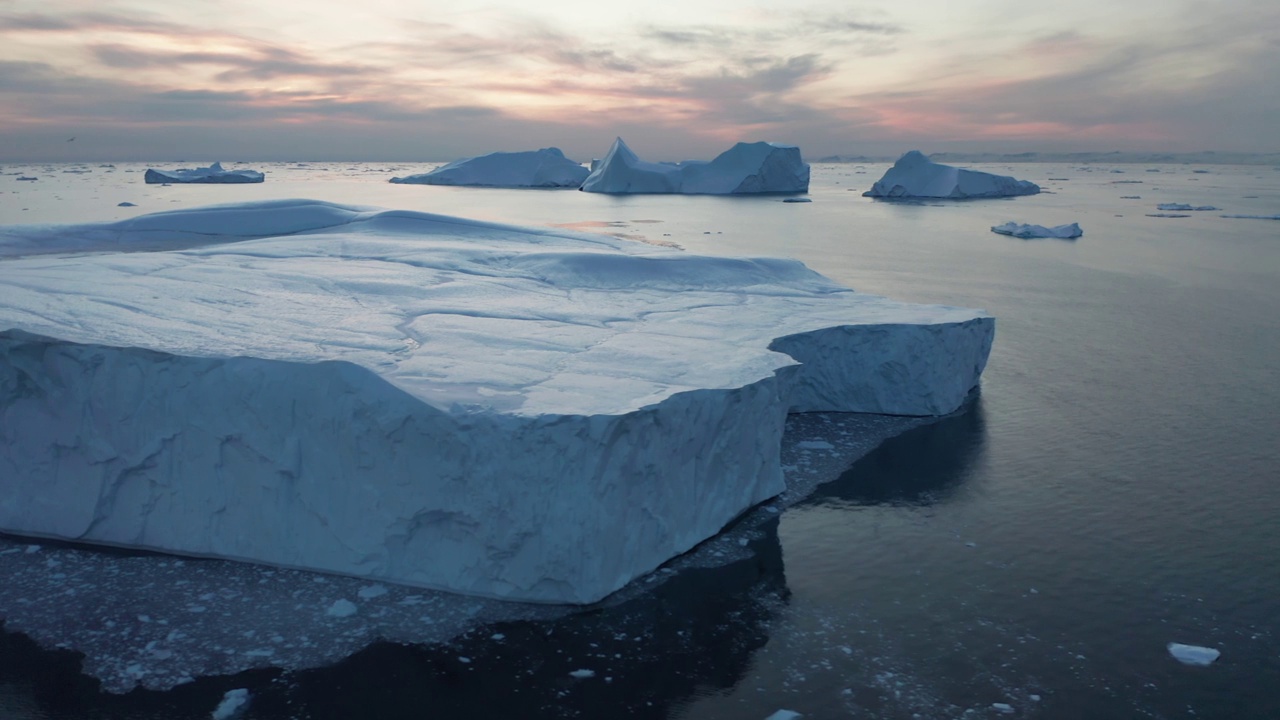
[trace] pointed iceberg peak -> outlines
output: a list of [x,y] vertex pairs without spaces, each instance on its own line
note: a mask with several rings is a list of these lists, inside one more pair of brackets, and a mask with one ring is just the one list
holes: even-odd
[[619,193],[747,194],[768,193],[802,193],[808,190],[810,167],[802,161],[799,148],[795,146],[765,142],[740,142],[710,161],[686,161],[679,163],[653,163],[641,161],[619,136],[604,159],[592,162],[592,172],[580,189],[590,192]]

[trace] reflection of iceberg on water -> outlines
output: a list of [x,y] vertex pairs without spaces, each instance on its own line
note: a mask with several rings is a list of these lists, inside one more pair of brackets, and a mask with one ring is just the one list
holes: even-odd
[[516,152],[497,152],[455,161],[427,173],[391,179],[390,183],[516,188],[578,188],[590,172],[580,164],[565,157],[560,149],[552,147],[534,151]]
[[109,224],[5,228],[3,241],[103,250],[171,244],[176,250],[0,259],[0,437],[8,492],[0,501],[0,528],[13,533],[258,562],[509,599],[578,603],[596,601],[713,535],[742,511],[784,490],[779,448],[787,411],[846,411],[932,416],[954,411],[979,380],[993,339],[994,321],[980,311],[900,303],[847,290],[790,259],[698,257],[604,236],[502,226],[412,212],[376,211],[309,201],[277,201],[151,214]]
[[740,142],[711,161],[686,161],[679,163],[654,163],[640,160],[621,138],[617,138],[607,155],[601,160],[593,160],[591,175],[584,181],[581,189],[588,192],[623,194],[636,193],[731,194],[784,193],[808,192],[810,169],[802,160],[798,147],[763,142],[749,143]]
[[984,172],[959,168],[930,161],[924,154],[918,151],[910,151],[902,156],[869,191],[862,194],[866,197],[893,199],[927,198],[956,199],[989,198],[1035,194],[1040,192],[1039,186],[1031,182]]

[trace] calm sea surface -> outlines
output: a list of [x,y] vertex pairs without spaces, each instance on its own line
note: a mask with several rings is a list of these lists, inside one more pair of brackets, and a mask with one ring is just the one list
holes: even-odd
[[[554,620],[490,625],[441,647],[379,643],[332,667],[286,674],[269,670],[198,680],[166,693],[100,694],[69,653],[41,653],[21,634],[0,634],[0,718],[205,718],[227,688],[251,688],[251,718],[698,718],[759,720],[784,707],[810,718],[1280,718],[1280,221],[1222,218],[1221,214],[1280,214],[1280,167],[991,165],[988,169],[1041,183],[1045,194],[1007,200],[913,204],[876,202],[860,197],[885,166],[815,165],[811,203],[782,203],[779,198],[606,196],[567,191],[517,191],[390,185],[386,178],[423,171],[427,165],[250,164],[269,173],[257,186],[144,186],[139,165],[0,167],[0,223],[99,221],[187,206],[283,197],[304,197],[534,225],[558,224],[713,254],[790,256],[851,287],[901,300],[984,308],[997,317],[997,340],[979,393],[965,412],[893,438],[784,512],[751,541],[752,557],[717,568],[681,570],[657,589],[607,607]],[[1051,225],[1078,221],[1086,233],[1077,241],[1013,239],[987,229],[1008,220]],[[1181,666],[1165,650],[1170,641],[1218,648],[1222,656],[1209,667]],[[1180,218],[1149,217],[1163,201],[1219,207]]]

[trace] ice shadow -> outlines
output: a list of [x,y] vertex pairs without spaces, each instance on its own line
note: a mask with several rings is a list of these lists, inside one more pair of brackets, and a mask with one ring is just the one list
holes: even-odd
[[482,626],[448,643],[420,645],[378,642],[331,666],[289,673],[272,668],[198,679],[165,692],[137,690],[122,696],[103,693],[97,681],[80,673],[80,654],[64,650],[45,651],[22,634],[0,632],[0,710],[7,705],[31,707],[33,718],[126,718],[137,720],[207,717],[228,689],[247,688],[253,698],[249,717],[277,719],[307,717],[316,720],[363,717],[390,720],[430,717],[559,718],[568,717],[665,718],[694,697],[733,688],[746,676],[754,652],[765,645],[774,609],[788,598],[776,517],[754,528],[748,544],[752,556],[715,568],[693,568],[667,574],[648,591],[624,602],[590,608],[553,621],[503,622]]
[[928,506],[947,502],[962,488],[985,453],[987,434],[980,395],[975,395],[962,410],[937,422],[909,430],[889,440],[857,461],[836,479],[819,487],[802,505],[829,504],[864,506]]

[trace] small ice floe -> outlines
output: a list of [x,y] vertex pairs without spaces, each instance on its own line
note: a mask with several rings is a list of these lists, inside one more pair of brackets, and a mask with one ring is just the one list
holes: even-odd
[[137,205],[131,202],[124,202],[118,203],[117,207],[136,207]]
[[357,592],[358,597],[363,600],[370,600],[387,594],[388,590],[385,586],[378,584],[363,587]]
[[1020,224],[1012,222],[1007,222],[1003,224],[991,227],[991,231],[999,234],[1026,239],[1040,238],[1073,239],[1083,236],[1083,232],[1078,223],[1073,223],[1051,227],[1029,224]]
[[1166,648],[1171,656],[1182,664],[1196,666],[1207,666],[1213,663],[1220,655],[1220,651],[1212,648],[1169,642]]
[[230,720],[240,715],[246,709],[251,695],[247,689],[240,688],[227,691],[219,704],[211,714],[212,720]]
[[803,715],[795,711],[784,709],[780,709],[767,717],[765,720],[796,720],[803,717]]
[[992,709],[1003,714],[1010,714],[1014,712],[1014,708],[1010,704],[997,702],[991,705]]
[[20,176],[16,179],[19,181],[36,181],[39,179],[36,177]]
[[808,440],[804,441],[796,442],[796,447],[800,449],[819,450],[831,450],[835,449],[832,444],[823,440]]
[[1224,214],[1219,217],[1226,218],[1250,219],[1273,220],[1280,220],[1280,214],[1268,215],[1240,214]]
[[355,615],[358,609],[355,604],[345,599],[336,600],[327,610],[326,614],[332,617],[339,618],[343,618]]
[[1172,213],[1149,213],[1145,216],[1149,217],[1162,218],[1186,218],[1191,216],[1186,214]]
[[1161,203],[1157,205],[1157,210],[1168,211],[1217,211],[1221,209],[1213,206],[1193,206],[1189,204],[1181,203]]
[[578,669],[569,673],[570,676],[576,679],[588,679],[594,677],[596,673],[589,669]]
[[813,201],[809,198],[787,198],[781,201],[787,203],[809,203]]
[[1141,199],[1141,196],[1135,195],[1131,195],[1127,196],[1120,196],[1120,199]]

